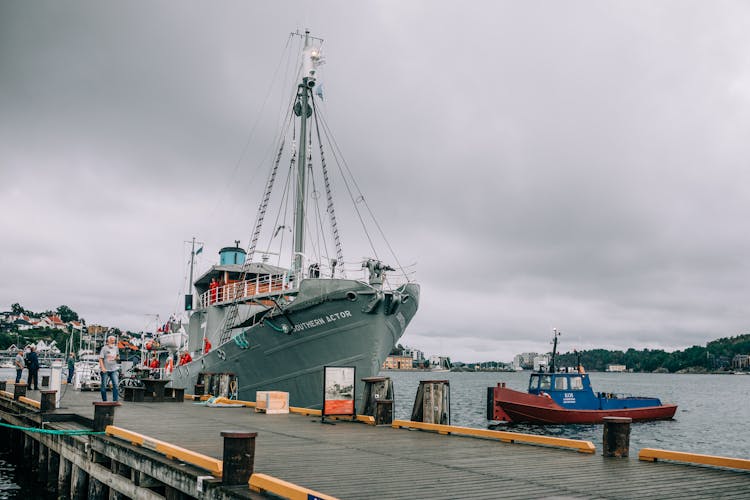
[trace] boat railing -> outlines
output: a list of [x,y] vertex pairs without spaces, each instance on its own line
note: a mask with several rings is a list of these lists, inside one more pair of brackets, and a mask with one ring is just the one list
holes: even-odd
[[294,289],[293,281],[289,279],[288,273],[273,275],[260,275],[253,279],[226,284],[214,289],[210,289],[199,296],[198,301],[199,308],[204,308],[213,305],[230,303],[234,301],[239,301],[258,296],[264,296],[277,294],[283,292],[290,291]]

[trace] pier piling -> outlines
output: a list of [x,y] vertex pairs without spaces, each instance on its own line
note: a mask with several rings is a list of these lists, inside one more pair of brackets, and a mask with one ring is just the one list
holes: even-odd
[[94,413],[94,421],[93,423],[95,432],[103,432],[108,425],[113,425],[114,422],[115,408],[121,404],[118,402],[93,402],[95,410]]
[[247,484],[254,470],[255,440],[257,433],[253,432],[233,431],[222,431],[221,435],[224,439],[223,454],[222,484],[230,486],[243,484]]
[[69,460],[63,457],[60,457],[60,461],[57,479],[57,483],[58,499],[66,499],[70,497],[71,486],[72,464]]
[[629,445],[630,429],[632,418],[626,417],[604,417],[603,440],[603,456],[608,457],[629,457]]
[[37,470],[37,474],[38,480],[40,484],[46,484],[48,479],[48,461],[49,449],[45,446],[43,444],[39,444],[39,449]]
[[376,425],[390,425],[393,420],[393,383],[389,377],[370,377],[362,379],[365,383],[364,395],[360,414],[374,416]]
[[71,483],[70,490],[70,500],[85,500],[88,496],[88,474],[78,466],[72,465],[71,477],[70,482]]
[[59,454],[50,449],[48,452],[48,463],[46,483],[46,489],[51,492],[55,491],[57,485],[59,472],[60,462],[61,458]]
[[21,382],[14,384],[14,400],[18,401],[21,396],[25,397],[26,396],[27,388],[27,384],[22,382]]
[[411,421],[446,425],[450,425],[450,388],[449,381],[445,380],[436,380],[432,381],[421,381],[416,395],[411,417]]
[[43,390],[41,391],[40,411],[45,412],[54,411],[56,407],[56,400],[57,390]]

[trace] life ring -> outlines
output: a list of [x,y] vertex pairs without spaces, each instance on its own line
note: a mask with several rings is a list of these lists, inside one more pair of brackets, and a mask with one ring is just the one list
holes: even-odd
[[541,394],[540,395],[547,398],[552,399],[550,395],[547,393],[543,391],[539,393]]

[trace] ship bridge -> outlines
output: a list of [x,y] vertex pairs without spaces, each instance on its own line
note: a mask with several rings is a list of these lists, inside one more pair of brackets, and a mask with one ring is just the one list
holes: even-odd
[[198,308],[206,308],[212,305],[229,304],[236,300],[241,301],[260,296],[277,293],[287,290],[291,291],[293,284],[289,270],[264,263],[251,263],[246,265],[240,264],[226,264],[213,266],[194,283],[198,296]]

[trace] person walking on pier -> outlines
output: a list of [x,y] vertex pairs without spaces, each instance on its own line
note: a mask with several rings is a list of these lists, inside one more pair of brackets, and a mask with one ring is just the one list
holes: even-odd
[[67,376],[67,384],[71,384],[72,382],[73,376],[75,369],[75,356],[73,352],[72,351],[69,355],[67,362],[68,375]]
[[107,391],[108,377],[112,384],[113,401],[118,403],[119,397],[118,385],[119,381],[118,372],[119,351],[115,343],[116,339],[111,334],[107,339],[107,344],[102,347],[99,356],[99,362],[101,377],[101,384],[100,389],[103,402],[107,400]]
[[33,390],[39,390],[38,383],[38,373],[40,365],[36,351],[36,346],[32,344],[30,347],[30,351],[27,356],[27,361],[26,363],[28,371],[28,378],[27,382],[28,388],[30,390],[33,383]]
[[14,362],[16,370],[16,375],[15,384],[19,383],[21,379],[22,373],[25,367],[25,363],[22,351],[18,350],[16,354]]

